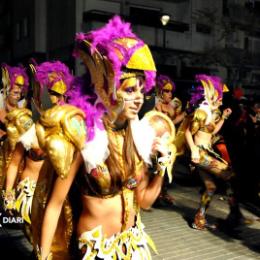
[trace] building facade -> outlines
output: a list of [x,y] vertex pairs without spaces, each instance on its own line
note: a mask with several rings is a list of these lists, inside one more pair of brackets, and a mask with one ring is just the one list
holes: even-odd
[[[44,60],[59,59],[65,62],[79,74],[84,70],[79,62],[75,64],[71,54],[73,47],[73,41],[75,33],[81,31],[88,31],[103,25],[115,14],[119,14],[132,23],[134,32],[150,45],[159,72],[167,74],[173,78],[180,87],[190,87],[196,73],[209,73],[219,75],[232,87],[241,86],[245,88],[248,94],[260,94],[260,25],[259,21],[260,7],[260,1],[252,0],[146,0],[141,1],[136,0],[10,0],[2,0],[0,6],[0,59],[9,63],[26,62],[31,56],[40,61]],[[165,26],[161,23],[160,19],[163,14],[168,14],[171,18]]]

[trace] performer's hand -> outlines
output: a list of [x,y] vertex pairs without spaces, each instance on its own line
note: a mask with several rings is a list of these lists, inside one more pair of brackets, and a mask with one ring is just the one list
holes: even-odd
[[191,150],[191,158],[192,162],[197,163],[199,163],[200,157],[199,148],[196,146],[194,146]]
[[223,110],[223,117],[227,118],[231,115],[232,111],[230,108],[225,108],[227,109]]
[[160,153],[160,157],[163,157],[169,155],[168,142],[169,136],[170,138],[169,133],[165,133],[162,137],[156,137],[154,140],[152,147],[152,152],[153,154]]

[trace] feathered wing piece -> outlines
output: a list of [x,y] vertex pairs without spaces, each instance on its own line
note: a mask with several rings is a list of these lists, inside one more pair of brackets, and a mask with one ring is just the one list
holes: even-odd
[[114,78],[115,75],[111,64],[107,59],[107,58],[101,55],[97,49],[93,54],[90,53],[91,47],[91,43],[85,40],[81,43],[81,49],[79,49],[78,53],[85,65],[88,69],[90,73],[91,77],[91,81],[95,88],[97,94],[101,100],[103,105],[107,108],[110,117],[112,121],[115,119],[115,114],[122,106],[121,102],[116,102],[116,92]]
[[2,72],[2,84],[3,88],[1,89],[0,96],[0,110],[1,108],[3,109],[5,105],[3,104],[5,104],[5,100],[8,92],[10,88],[10,79],[8,71],[6,67],[7,66],[2,66],[1,70]]
[[[41,110],[42,112],[41,98],[41,94],[40,87],[39,83],[35,81],[35,77],[36,69],[34,65],[33,64],[29,64],[30,72],[32,76],[31,77],[31,84],[33,92],[32,95],[31,106],[34,113],[38,112],[40,114]],[[39,119],[38,115],[37,118]]]
[[223,90],[226,90],[226,88],[222,81],[220,77],[216,76],[211,76],[203,74],[198,74],[200,75],[196,75],[196,80],[201,82],[202,86],[204,89],[204,96],[207,101],[212,104],[213,103],[220,99],[222,99],[223,95]]
[[35,122],[39,120],[42,113],[53,106],[51,102],[50,97],[49,95],[46,86],[45,88],[44,86],[42,91],[41,88],[40,83],[35,80],[36,69],[34,65],[33,64],[29,64],[30,71],[32,75],[31,78],[31,84],[33,92],[32,91],[31,107],[32,113],[32,117],[34,121]]

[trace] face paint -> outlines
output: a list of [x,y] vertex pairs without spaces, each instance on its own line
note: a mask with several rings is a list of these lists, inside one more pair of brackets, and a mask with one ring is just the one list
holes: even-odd
[[11,88],[7,99],[8,99],[8,103],[11,105],[17,105],[17,104],[21,97],[21,87],[20,87],[15,84],[13,84],[15,85]]
[[124,105],[120,114],[120,116],[126,119],[133,119],[136,117],[142,106],[144,101],[144,96],[143,92],[144,86],[143,88],[144,81],[142,77],[130,77],[132,78],[125,79],[122,83],[118,91],[117,92],[117,96],[123,100],[124,101]]

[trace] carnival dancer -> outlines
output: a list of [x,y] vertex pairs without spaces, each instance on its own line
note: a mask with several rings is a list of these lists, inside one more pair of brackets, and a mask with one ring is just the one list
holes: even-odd
[[[9,165],[6,170],[6,191],[11,192],[13,196],[5,196],[6,208],[10,210],[15,210],[19,213],[26,223],[31,224],[31,211],[33,196],[37,180],[45,158],[44,152],[40,149],[35,129],[35,125],[32,119],[32,112],[26,108],[19,108],[13,110],[6,115],[6,124],[8,139],[13,153]],[[35,79],[40,88],[40,92],[43,91],[43,87],[46,86],[50,94],[51,100],[53,104],[64,103],[64,96],[68,88],[70,88],[73,78],[66,65],[58,61],[54,62],[45,62],[35,67],[32,66]],[[15,181],[17,177],[19,167],[24,160],[23,170],[19,178],[18,186],[15,186]]]
[[176,89],[176,87],[173,81],[168,76],[164,75],[159,75],[156,82],[158,97],[159,99],[155,106],[156,110],[161,112],[165,114],[170,117],[174,124],[175,125],[179,124],[183,119],[185,115],[185,112],[182,112],[182,104],[181,100],[176,97],[173,97],[173,94]]
[[[182,107],[182,103],[177,97],[173,98],[173,94],[176,89],[174,82],[168,76],[164,75],[159,75],[156,80],[156,84],[157,90],[158,100],[156,103],[155,108],[156,110],[165,114],[171,119],[174,124],[179,124],[183,119],[185,115],[184,113],[181,113]],[[168,186],[169,181],[165,175],[161,192],[154,205],[155,206],[174,206],[174,198],[168,193],[168,189],[167,184]]]
[[[74,159],[70,169],[66,176],[62,175],[56,179],[46,210],[42,228],[40,257],[45,260],[50,253],[53,236],[55,231],[61,208],[74,179],[76,178],[81,194],[82,209],[77,224],[78,246],[82,259],[151,259],[147,243],[153,246],[152,241],[144,231],[139,212],[139,208],[149,208],[159,194],[165,172],[171,172],[171,165],[174,158],[174,148],[172,144],[174,133],[174,127],[168,117],[158,112],[152,112],[146,115],[142,121],[138,121],[138,113],[143,103],[143,92],[150,90],[154,83],[156,69],[148,46],[133,34],[128,23],[124,22],[117,16],[110,20],[108,24],[101,28],[87,34],[79,33],[76,38],[76,55],[80,56],[90,72],[93,85],[98,96],[96,107],[103,115],[95,120],[90,128],[91,110],[85,109],[88,139],[83,150],[75,152]],[[149,174],[147,165],[151,162],[151,155],[156,163],[156,176],[149,183]],[[48,131],[47,125],[40,121],[39,129]],[[79,169],[83,163],[84,168]],[[74,205],[79,203],[72,201]]]
[[200,176],[205,186],[205,191],[201,197],[200,206],[196,214],[192,227],[199,230],[203,230],[207,228],[216,228],[216,226],[208,224],[205,217],[216,188],[213,178],[215,176],[224,179],[229,186],[227,191],[228,195],[228,200],[230,208],[230,213],[227,219],[229,221],[230,227],[238,223],[241,219],[242,215],[239,209],[239,207],[236,194],[234,194],[234,173],[229,164],[212,149],[212,136],[220,130],[224,122],[232,112],[230,108],[224,110],[221,117],[216,121],[217,117],[214,117],[214,112],[222,103],[223,84],[220,78],[215,76],[201,75],[197,75],[196,78],[201,85],[197,87],[190,100],[190,104],[195,110],[190,116],[190,120],[185,132],[186,139],[191,152],[191,159],[195,166],[198,168]]
[[25,107],[26,105],[25,99],[22,99],[22,96],[25,96],[29,83],[25,68],[21,67],[13,67],[3,64],[2,67],[2,88],[0,94],[0,192],[1,192],[6,178],[5,174],[5,169],[9,162],[11,153],[10,148],[6,139],[7,135],[6,131],[5,120],[7,113],[19,107]]

